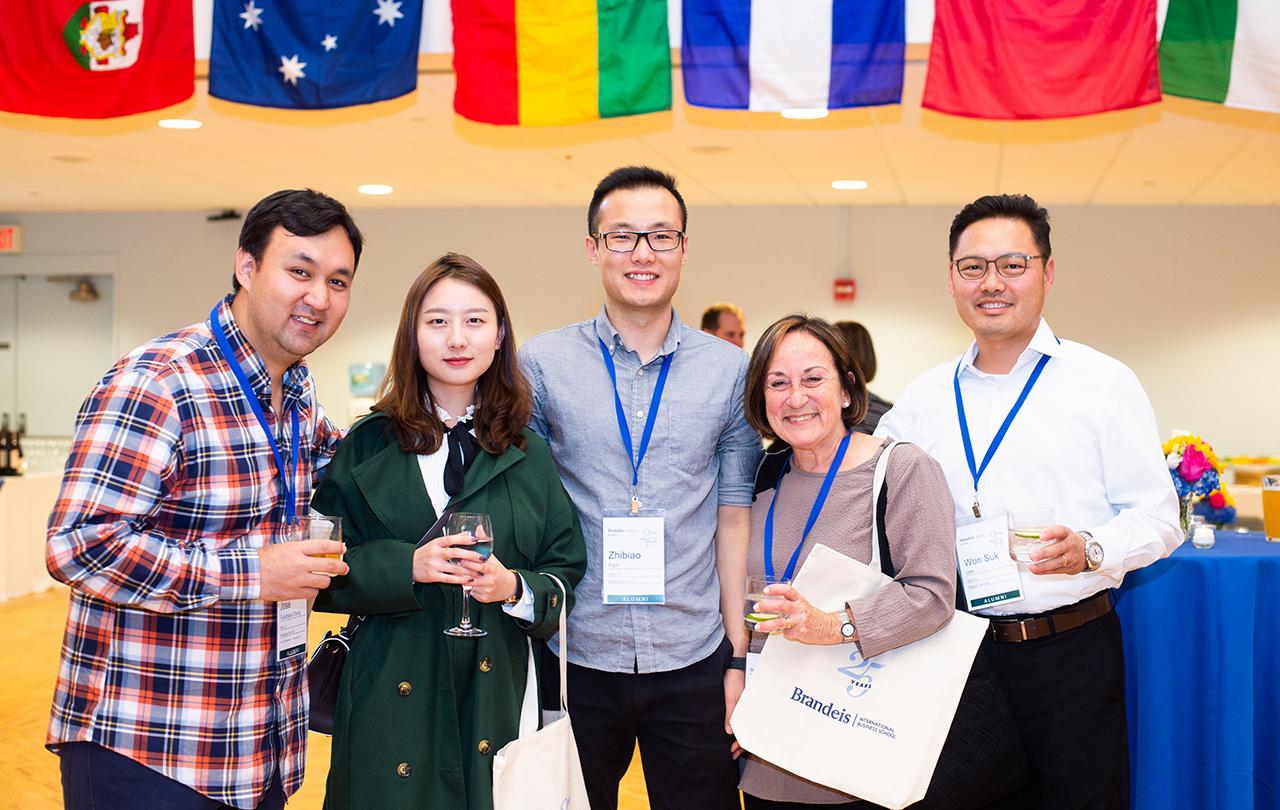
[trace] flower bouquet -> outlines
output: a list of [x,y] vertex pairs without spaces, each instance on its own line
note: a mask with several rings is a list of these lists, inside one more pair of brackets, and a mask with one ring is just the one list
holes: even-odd
[[1214,524],[1220,528],[1225,525],[1235,523],[1237,519],[1236,501],[1224,487],[1219,487],[1197,502],[1194,508],[1194,514],[1202,515],[1208,523]]
[[1185,536],[1189,536],[1192,511],[1192,502],[1195,497],[1208,495],[1219,488],[1219,477],[1225,468],[1210,446],[1197,435],[1180,435],[1163,444],[1163,450],[1180,502],[1180,525]]

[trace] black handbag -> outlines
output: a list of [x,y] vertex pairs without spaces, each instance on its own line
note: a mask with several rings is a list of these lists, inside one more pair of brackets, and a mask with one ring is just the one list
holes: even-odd
[[[313,732],[332,736],[337,702],[343,671],[354,635],[366,617],[353,615],[336,634],[329,630],[315,649],[307,665],[307,676],[310,699],[309,728]],[[422,536],[417,545],[421,546],[430,541],[445,524],[452,513],[456,511],[458,504],[449,504],[430,529]]]
[[[909,806],[909,810],[972,810],[1005,798],[1020,788],[1027,778],[1027,765],[1025,754],[1011,710],[986,650],[991,640],[985,637],[977,652],[927,792],[922,800]],[[887,495],[887,476],[876,501],[876,519],[879,536],[881,569],[886,576],[893,577],[894,573],[886,531]],[[958,608],[962,598],[958,595]]]

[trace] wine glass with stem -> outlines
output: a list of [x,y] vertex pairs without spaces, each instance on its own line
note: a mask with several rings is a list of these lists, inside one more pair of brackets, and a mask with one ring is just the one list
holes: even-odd
[[[487,514],[456,512],[448,520],[447,535],[465,534],[475,540],[474,544],[458,546],[479,553],[486,561],[493,552],[493,535],[490,518]],[[479,637],[487,635],[486,631],[473,626],[469,614],[471,586],[463,585],[462,617],[458,625],[443,632],[447,635],[458,637]]]

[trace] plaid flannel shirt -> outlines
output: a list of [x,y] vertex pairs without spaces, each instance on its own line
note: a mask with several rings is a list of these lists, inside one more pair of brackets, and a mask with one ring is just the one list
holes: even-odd
[[[74,443],[49,526],[45,563],[53,577],[72,586],[70,606],[46,746],[55,749],[62,742],[91,741],[118,752],[223,803],[245,808],[256,806],[277,770],[287,796],[302,783],[307,727],[305,655],[276,662],[276,604],[261,602],[258,549],[280,537],[284,521],[283,482],[266,437],[206,321],[144,344],[124,358],[97,384],[78,413]],[[282,415],[299,407],[301,454],[291,478],[299,514],[305,515],[312,488],[341,438],[316,401],[314,381],[302,361],[285,372]],[[273,425],[282,458],[292,465],[291,420],[272,414],[269,373],[234,321],[229,296],[219,304],[219,317],[235,356]]]

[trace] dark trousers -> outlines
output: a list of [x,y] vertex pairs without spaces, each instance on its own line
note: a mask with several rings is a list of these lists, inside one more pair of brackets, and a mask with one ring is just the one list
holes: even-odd
[[867,802],[855,801],[847,803],[814,805],[796,802],[778,801],[764,799],[743,793],[743,804],[744,810],[860,810],[864,807],[868,810],[874,810],[876,806]]
[[[683,669],[656,673],[613,673],[567,664],[569,708],[592,810],[617,810],[618,788],[638,744],[652,810],[738,810],[738,768],[730,753],[732,737],[725,732],[724,676],[733,650],[726,639],[712,655]],[[552,670],[559,665],[554,656],[548,653]]]
[[[235,810],[230,806],[216,801],[126,756],[91,742],[64,743],[59,749],[65,810],[211,810]],[[285,798],[278,773],[256,810],[284,810]]]
[[1073,630],[1037,640],[989,645],[991,660],[1008,699],[1028,758],[1029,778],[1021,791],[993,807],[1003,810],[1127,810],[1129,806],[1129,765],[1125,697],[1125,675],[1120,622],[1115,610]]

